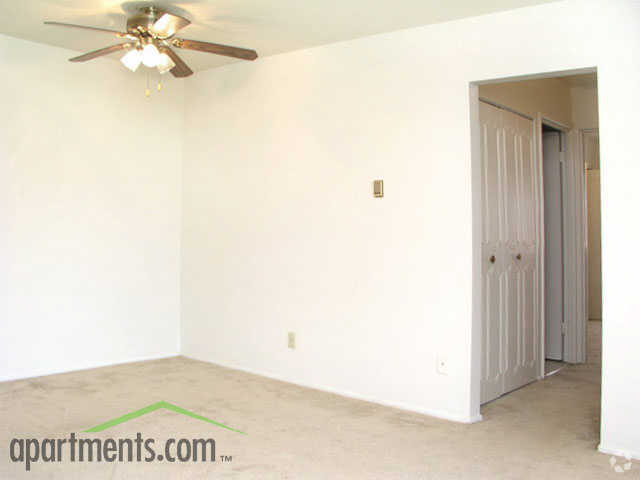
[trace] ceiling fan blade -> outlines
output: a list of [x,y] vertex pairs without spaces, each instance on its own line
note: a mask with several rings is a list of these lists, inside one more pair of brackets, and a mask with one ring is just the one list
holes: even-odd
[[113,53],[122,50],[127,49],[132,47],[134,45],[131,43],[123,43],[107,47],[84,54],[80,56],[69,59],[69,61],[74,62],[82,62],[90,60],[95,58]]
[[165,46],[161,46],[159,50],[161,53],[165,53],[171,58],[175,65],[170,71],[174,77],[180,78],[189,76],[193,74],[193,72],[181,58],[170,48]]
[[109,29],[79,25],[58,22],[50,21],[45,21],[44,24],[49,25],[68,27],[72,28],[83,29],[102,32],[107,33],[115,34],[117,36],[122,37],[127,35],[127,33]]
[[179,30],[189,25],[191,22],[185,18],[165,12],[158,19],[150,28],[151,32],[160,38],[165,39],[173,36]]
[[176,38],[170,43],[178,48],[186,49],[210,53],[247,60],[255,60],[258,56],[257,52],[253,50],[242,48],[218,44],[206,42]]

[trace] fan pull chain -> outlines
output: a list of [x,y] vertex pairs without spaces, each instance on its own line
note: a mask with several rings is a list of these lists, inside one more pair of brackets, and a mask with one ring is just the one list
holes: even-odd
[[160,92],[162,89],[163,88],[162,79],[159,72],[158,71],[157,76],[158,80],[157,87],[158,92]]
[[147,73],[146,78],[146,87],[145,94],[147,98],[150,98],[151,91],[149,85],[149,73]]

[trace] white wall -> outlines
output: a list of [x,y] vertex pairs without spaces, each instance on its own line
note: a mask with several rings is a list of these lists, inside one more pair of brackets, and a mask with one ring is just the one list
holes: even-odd
[[[634,139],[632,119],[640,107],[636,83],[639,76],[640,4],[632,1],[568,1],[376,36],[262,59],[253,64],[234,64],[200,74],[188,81],[186,95],[182,309],[183,352],[191,356],[460,420],[474,420],[478,413],[479,350],[478,311],[473,310],[472,258],[473,252],[469,82],[597,66],[599,74],[603,197],[603,249],[605,313],[602,449],[640,453],[640,414],[635,407],[640,397],[640,371],[628,367],[640,361],[638,348],[640,299],[631,280],[640,268],[640,257],[627,255],[640,240],[640,227],[633,221],[640,199],[635,180],[640,172],[640,147]],[[385,179],[386,198],[372,199],[371,180]],[[298,332],[298,350],[286,350],[286,331]],[[447,357],[448,376],[435,373],[436,355]]]
[[85,64],[72,64],[66,60],[76,53],[0,35],[0,209],[0,302],[0,380],[33,376],[178,353],[179,349],[179,251],[181,216],[182,82],[170,82],[162,93],[147,101],[144,95],[144,77],[131,75],[112,60],[101,59]]
[[[0,36],[0,106],[0,227],[1,297],[0,380],[172,354],[178,351],[181,201],[180,159],[184,154],[182,307],[183,352],[192,356],[462,421],[478,419],[479,346],[472,274],[473,242],[473,191],[469,82],[595,66],[599,75],[602,164],[604,300],[602,450],[640,455],[640,372],[628,366],[639,363],[640,302],[633,279],[640,266],[640,259],[630,254],[640,240],[640,227],[633,221],[640,199],[635,180],[640,172],[640,147],[634,140],[632,120],[640,106],[636,83],[639,76],[640,6],[636,1],[568,1],[371,37],[224,67],[187,79],[185,121],[182,125],[182,82],[169,83],[163,94],[148,102],[142,94],[143,77],[128,75],[106,59],[79,66],[65,62],[71,52]],[[384,177],[386,198],[372,199],[371,180]],[[298,333],[298,349],[286,350],[286,331]],[[448,375],[435,374],[436,356],[447,359]]]

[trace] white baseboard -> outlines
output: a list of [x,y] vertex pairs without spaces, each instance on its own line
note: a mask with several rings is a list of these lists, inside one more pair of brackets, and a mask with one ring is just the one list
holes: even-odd
[[43,371],[39,371],[26,376],[10,376],[0,378],[0,382],[4,382],[37,378],[52,375],[75,372],[125,364],[169,358],[180,356],[179,352],[172,354],[162,354],[143,357],[135,357],[120,361],[114,362],[98,362],[85,364],[78,368],[64,369],[55,369]]
[[483,419],[482,415],[468,416],[460,415],[440,410],[426,409],[419,406],[409,404],[394,402],[390,402],[347,391],[326,386],[295,381],[281,376],[262,371],[217,361],[213,361],[182,353],[181,355],[187,358],[214,364],[223,367],[233,369],[303,387],[326,392],[349,398],[360,400],[380,405],[417,413],[442,419],[467,424],[479,422]]
[[631,458],[635,460],[640,460],[640,451],[633,451],[621,449],[614,448],[610,448],[599,443],[598,447],[598,451],[605,454],[610,455],[622,457]]

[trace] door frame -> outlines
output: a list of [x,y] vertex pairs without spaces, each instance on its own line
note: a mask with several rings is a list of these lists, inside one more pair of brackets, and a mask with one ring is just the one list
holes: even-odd
[[[540,323],[539,354],[540,358],[539,379],[545,378],[546,344],[546,313],[545,253],[546,249],[545,238],[546,228],[544,212],[545,205],[544,188],[543,128],[545,125],[560,131],[561,161],[561,189],[563,198],[568,194],[565,170],[568,151],[567,151],[569,127],[538,112],[535,117],[535,132],[534,136],[535,142],[535,152],[538,171],[538,179],[540,188],[539,221],[540,226],[538,259],[539,265],[539,281],[541,286],[539,299]],[[563,244],[563,317],[562,336],[563,340],[562,361],[566,361],[567,351],[566,315],[568,290],[566,286],[567,279],[566,270],[566,242],[564,236],[566,229],[566,210],[563,204],[562,208]]]
[[[540,223],[538,252],[540,291],[538,308],[540,325],[538,342],[540,361],[538,380],[544,379],[545,359],[545,352],[544,277],[544,194],[542,152],[542,125],[546,124],[561,131],[561,142],[565,153],[563,165],[563,195],[572,195],[575,201],[586,205],[586,195],[575,197],[578,192],[565,190],[567,182],[565,173],[566,163],[570,154],[575,162],[583,158],[582,145],[582,132],[572,130],[566,125],[551,119],[539,112],[533,117],[510,107],[480,97],[477,82],[471,82],[470,87],[471,153],[472,157],[472,206],[473,222],[472,226],[474,245],[472,252],[473,280],[472,365],[472,377],[471,400],[473,405],[477,405],[476,421],[482,419],[479,409],[480,401],[482,358],[484,350],[481,340],[482,318],[482,256],[479,239],[482,238],[481,175],[480,131],[479,126],[479,105],[482,101],[534,120],[534,153],[537,164],[537,181],[539,197],[538,214]],[[567,316],[567,299],[570,295],[570,289],[566,288],[568,282],[573,281],[565,276],[564,290],[566,332],[563,339],[563,360],[575,363],[585,362],[585,348],[580,348],[580,339],[586,340],[586,318],[576,322],[576,316]],[[565,271],[567,259],[567,245],[576,245],[565,238],[563,249],[565,253],[563,260]],[[585,206],[580,223],[584,230],[587,226],[587,212]],[[563,208],[563,226],[566,232],[567,209]],[[587,247],[585,243],[583,252],[577,252],[587,260]],[[582,184],[586,186],[586,172],[582,168]],[[587,271],[583,268],[583,279]]]
[[[539,168],[543,169],[542,128],[544,124],[561,131],[561,146],[563,154],[561,163],[562,181],[563,209],[562,213],[563,235],[563,361],[570,363],[584,363],[586,359],[586,332],[588,317],[588,245],[587,240],[588,216],[586,190],[586,170],[584,164],[584,131],[573,129],[538,112],[536,116],[537,151]],[[541,346],[541,374],[544,378],[545,339],[544,296],[544,214],[540,223],[542,232],[541,245],[541,273],[542,277],[541,320],[542,341]],[[567,206],[572,202],[574,206],[573,212],[577,209],[580,213],[579,218],[572,216]],[[544,208],[544,191],[541,196],[542,215]],[[542,188],[544,179],[541,174],[540,179]]]

